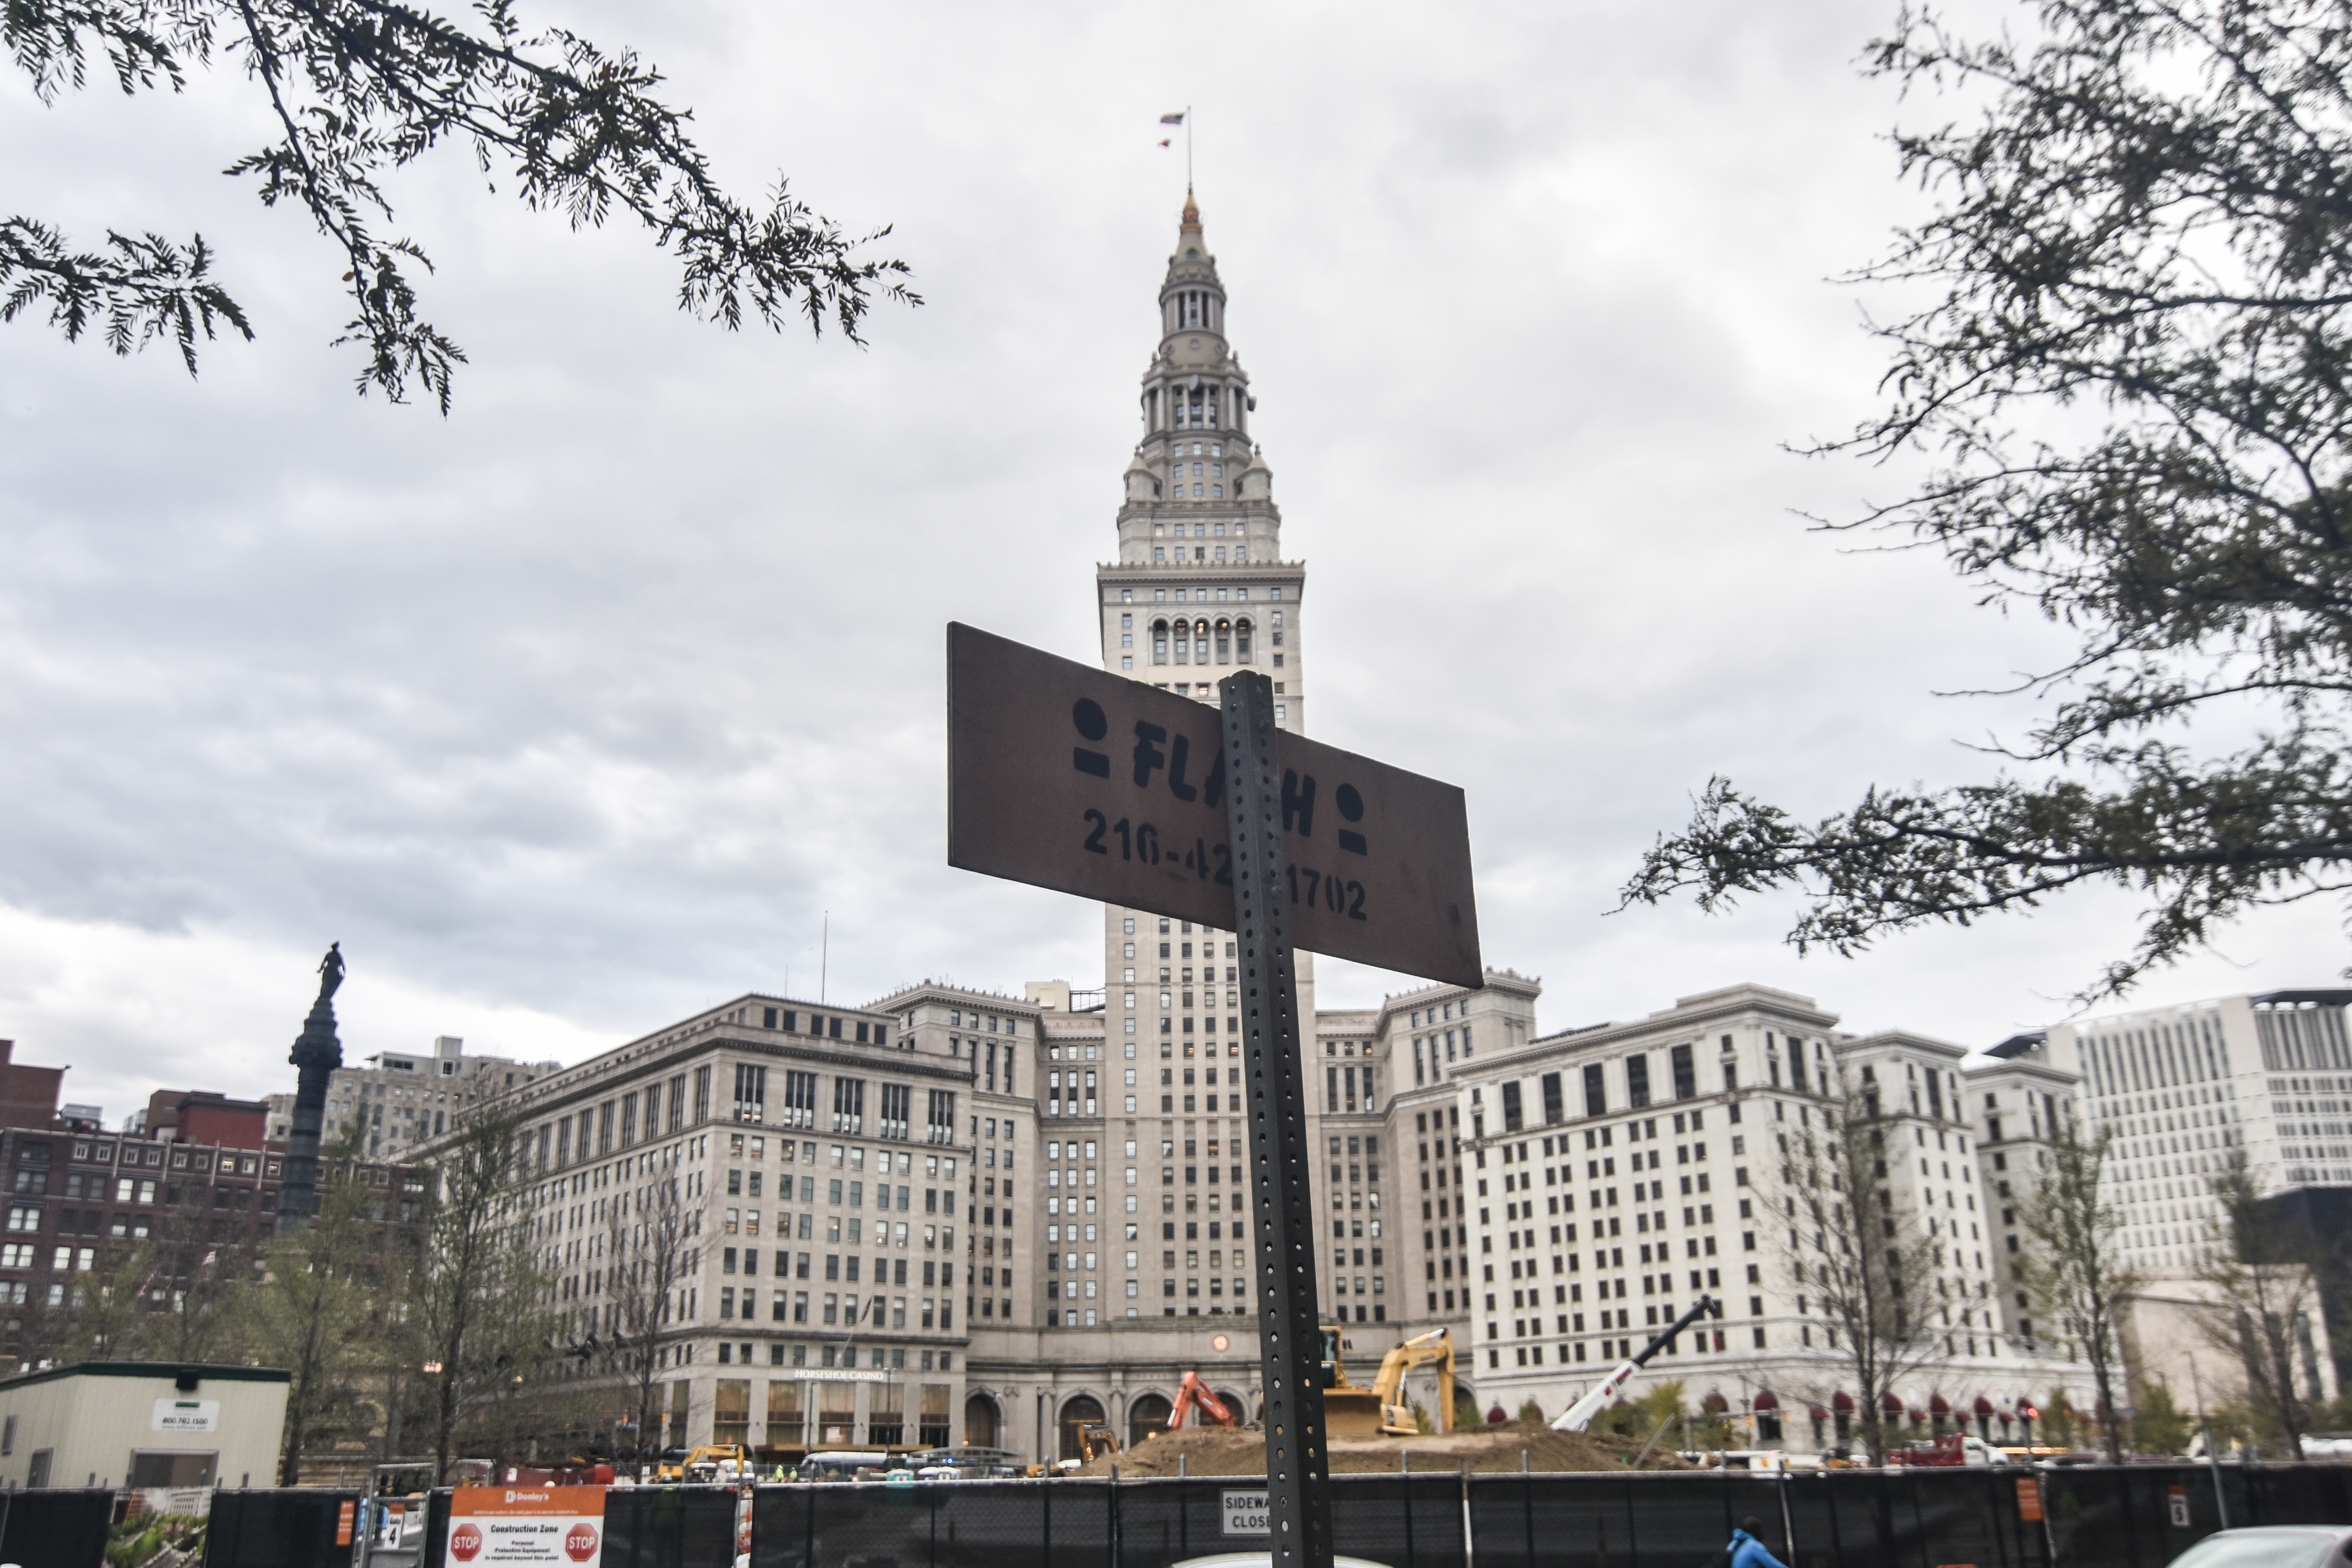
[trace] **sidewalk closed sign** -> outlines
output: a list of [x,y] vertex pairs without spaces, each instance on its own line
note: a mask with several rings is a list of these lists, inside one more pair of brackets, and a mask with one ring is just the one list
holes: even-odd
[[1225,1490],[1222,1492],[1223,1533],[1229,1536],[1268,1536],[1268,1494],[1262,1490]]
[[527,1564],[563,1568],[598,1568],[602,1552],[606,1491],[602,1487],[570,1486],[562,1487],[466,1487],[452,1493],[447,1561],[466,1566]]

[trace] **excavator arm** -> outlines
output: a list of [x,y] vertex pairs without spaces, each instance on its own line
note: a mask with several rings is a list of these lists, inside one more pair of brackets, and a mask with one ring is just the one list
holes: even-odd
[[1197,1407],[1206,1421],[1228,1427],[1237,1425],[1234,1414],[1200,1378],[1198,1372],[1187,1372],[1181,1382],[1179,1393],[1173,1404],[1167,1428],[1171,1432],[1181,1430],[1190,1411]]
[[1602,1382],[1549,1424],[1557,1431],[1585,1432],[1594,1416],[1613,1401],[1622,1387],[1647,1362],[1698,1318],[1720,1310],[1711,1297],[1703,1295],[1684,1315],[1653,1340],[1641,1352],[1620,1365]]

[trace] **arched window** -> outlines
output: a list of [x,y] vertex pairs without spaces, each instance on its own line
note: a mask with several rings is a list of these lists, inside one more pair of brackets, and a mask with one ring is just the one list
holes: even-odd
[[1128,1443],[1130,1449],[1138,1447],[1150,1437],[1164,1432],[1172,1409],[1171,1401],[1162,1394],[1148,1393],[1137,1396],[1129,1405]]
[[1203,664],[1209,662],[1209,623],[1204,618],[1194,624],[1194,662]]
[[1078,1432],[1082,1426],[1099,1425],[1105,1420],[1105,1413],[1101,1403],[1091,1395],[1078,1394],[1063,1405],[1060,1414],[1060,1458],[1077,1458],[1083,1455]]
[[1221,619],[1216,625],[1216,658],[1219,664],[1231,662],[1233,627],[1230,621]]
[[1169,662],[1169,624],[1163,620],[1153,623],[1152,632],[1153,663],[1164,665]]
[[1252,662],[1252,623],[1244,617],[1235,624],[1236,662],[1246,664]]

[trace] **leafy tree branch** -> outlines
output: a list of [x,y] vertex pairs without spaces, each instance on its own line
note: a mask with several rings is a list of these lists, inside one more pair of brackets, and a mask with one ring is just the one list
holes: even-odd
[[[4,0],[0,37],[44,101],[84,86],[99,59],[124,93],[182,86],[218,53],[235,57],[268,100],[278,135],[226,171],[254,179],[264,204],[299,205],[334,248],[355,309],[337,342],[362,349],[358,385],[399,403],[417,385],[446,413],[462,349],[424,315],[415,276],[433,268],[415,240],[376,231],[394,217],[384,179],[446,140],[467,144],[486,181],[503,170],[529,207],[560,211],[575,230],[629,216],[680,259],[679,308],[736,331],[750,315],[777,331],[798,321],[820,334],[828,323],[856,342],[877,300],[919,305],[903,262],[863,255],[887,229],[852,238],[791,194],[782,180],[757,204],[730,195],[688,132],[692,114],[656,97],[663,78],[629,50],[610,51],[566,28],[527,33],[509,0],[481,0],[469,29],[418,7],[378,0]],[[100,312],[118,350],[169,334],[194,373],[195,332],[220,320],[251,335],[245,315],[226,292],[203,277],[210,259],[200,238],[185,247],[112,237],[111,266],[65,254],[64,241],[44,224],[15,218],[0,258],[0,282],[10,289],[3,320],[46,298],[58,303],[51,319],[72,338]]]
[[[1967,91],[1986,103],[1980,116],[1895,133],[1902,174],[1930,194],[1936,211],[1852,282],[1932,287],[1929,303],[1873,329],[1891,353],[1879,413],[1811,453],[1881,461],[1924,453],[1932,469],[1910,494],[1824,528],[1882,530],[1904,547],[1936,549],[1987,605],[2022,607],[2077,636],[2078,653],[2022,683],[2048,705],[2021,742],[1994,749],[2046,773],[1954,788],[1871,789],[1859,805],[1809,825],[1717,779],[1683,830],[1663,837],[1622,891],[1626,904],[1694,892],[1710,909],[1741,893],[1793,887],[1808,900],[1790,940],[1850,953],[1889,931],[2027,908],[2084,881],[2131,887],[2147,900],[2138,942],[2087,988],[2084,998],[2121,992],[2151,966],[2176,961],[2250,907],[2343,889],[2346,695],[2352,682],[2352,35],[2342,0],[2042,0],[2014,37],[1962,38],[1929,10],[1907,7],[1867,55],[1867,70],[1912,89]],[[2231,754],[2200,757],[2170,732],[2222,721],[2253,735]]]

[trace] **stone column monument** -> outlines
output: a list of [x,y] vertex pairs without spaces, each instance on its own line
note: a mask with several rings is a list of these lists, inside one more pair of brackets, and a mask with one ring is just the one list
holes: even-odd
[[290,1054],[290,1062],[299,1069],[298,1091],[291,1121],[278,1226],[280,1235],[300,1228],[316,1213],[319,1154],[325,1104],[331,1073],[343,1063],[331,1000],[345,973],[339,942],[333,943],[319,966],[320,991]]

